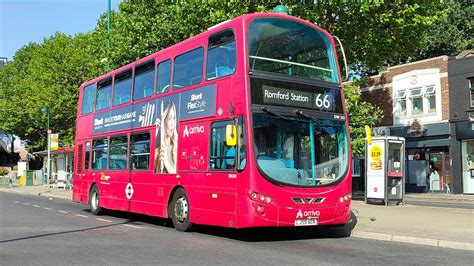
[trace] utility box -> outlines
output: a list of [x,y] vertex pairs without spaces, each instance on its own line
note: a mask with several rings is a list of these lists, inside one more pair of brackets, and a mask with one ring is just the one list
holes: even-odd
[[26,181],[26,186],[31,186],[33,185],[34,175],[34,171],[31,171],[27,170],[26,172],[25,170],[25,176],[26,178],[25,183]]
[[366,143],[366,180],[365,199],[366,203],[372,200],[379,200],[388,205],[389,201],[394,201],[398,204],[404,202],[405,184],[405,139],[400,137],[385,136],[381,137],[372,137],[372,144]]

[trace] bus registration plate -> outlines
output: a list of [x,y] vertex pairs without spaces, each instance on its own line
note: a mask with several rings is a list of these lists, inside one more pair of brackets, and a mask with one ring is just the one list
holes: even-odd
[[296,219],[294,225],[297,226],[312,226],[317,225],[318,220],[316,219]]

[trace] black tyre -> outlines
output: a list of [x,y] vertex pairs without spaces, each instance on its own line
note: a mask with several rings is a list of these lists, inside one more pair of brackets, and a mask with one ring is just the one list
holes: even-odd
[[89,198],[89,200],[90,210],[93,215],[99,215],[103,214],[104,210],[100,206],[100,196],[98,188],[94,185],[90,191]]
[[188,232],[193,230],[194,226],[190,221],[190,206],[188,196],[186,192],[183,188],[178,188],[174,194],[171,202],[169,208],[169,213],[172,220],[174,226],[176,230],[184,232]]

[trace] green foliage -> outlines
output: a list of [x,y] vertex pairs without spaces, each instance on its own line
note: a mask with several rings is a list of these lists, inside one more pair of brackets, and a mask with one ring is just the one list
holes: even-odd
[[[416,57],[420,48],[425,46],[424,34],[446,11],[439,3],[426,1],[421,3],[415,3],[411,1],[325,1],[281,1],[289,7],[291,15],[299,17],[314,23],[330,33],[339,37],[344,46],[350,70],[358,76],[377,73],[380,68],[397,63],[405,63]],[[264,1],[254,1],[258,12],[270,12],[275,4]]]
[[47,125],[47,116],[40,111],[45,106],[51,113],[50,127],[54,132],[60,134],[60,141],[67,146],[72,146],[74,137],[78,95],[80,84],[98,74],[99,59],[95,58],[90,51],[89,35],[80,34],[73,38],[60,33],[58,33],[48,38],[41,44],[30,44],[17,51],[13,61],[5,65],[0,74],[0,123],[4,131],[14,133],[24,140],[28,140],[33,151],[44,149],[46,145]]
[[[112,13],[111,26],[112,30],[111,37],[111,47],[110,51],[106,51],[105,38],[101,41],[102,45],[99,45],[100,51],[104,58],[108,58],[109,63],[112,68],[116,68],[163,49],[200,33],[204,31],[211,26],[246,13],[246,5],[236,1],[182,1],[172,4],[166,1],[152,0],[124,1],[119,6],[120,12],[116,13]],[[94,34],[102,36],[106,36],[107,26],[107,19],[100,19]]]
[[355,85],[345,85],[344,88],[344,94],[346,101],[346,105],[349,117],[350,132],[352,144],[352,151],[354,155],[363,155],[365,151],[365,125],[373,126],[382,120],[383,116],[381,109],[367,102],[362,101],[360,98],[361,94],[359,86]]
[[0,176],[7,175],[9,172],[6,168],[2,167],[0,167]]
[[466,1],[461,3],[451,2],[447,2],[444,6],[444,13],[428,30],[424,37],[426,45],[420,49],[418,57],[415,59],[423,59],[430,58],[442,55],[454,56],[468,49],[473,49],[474,45],[474,6]]
[[[119,11],[111,13],[111,50],[106,48],[107,19],[105,12],[98,20],[97,27],[89,33],[70,36],[59,33],[47,38],[41,44],[31,43],[18,50],[12,60],[0,72],[0,127],[7,132],[13,133],[30,143],[30,151],[43,150],[46,145],[46,116],[39,111],[46,106],[51,112],[51,129],[60,135],[60,141],[67,146],[73,146],[79,85],[85,81],[172,45],[204,31],[211,26],[246,13],[257,12],[271,12],[277,3],[266,1],[180,1],[174,2],[155,0],[125,0],[120,3]],[[352,1],[307,1],[283,1],[294,15],[315,23],[340,38],[345,47],[351,71],[360,76],[369,73],[375,73],[379,69],[391,64],[408,62],[420,56],[435,56],[441,53],[472,47],[472,19],[466,21],[462,18],[472,16],[472,7],[467,8],[462,4],[440,4],[435,2],[391,1]],[[359,102],[358,93],[349,88],[346,92],[354,142],[354,151],[358,152],[360,131],[364,123],[357,117],[368,117],[377,118],[371,107]],[[450,43],[448,38],[443,41],[442,34],[445,30],[455,41]]]

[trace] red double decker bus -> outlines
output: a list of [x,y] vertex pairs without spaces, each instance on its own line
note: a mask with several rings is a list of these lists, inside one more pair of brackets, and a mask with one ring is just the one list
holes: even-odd
[[83,84],[80,89],[76,134],[73,200],[90,206],[92,214],[99,214],[105,209],[133,212],[172,219],[176,230],[187,231],[199,224],[238,228],[254,227],[342,225],[348,222],[350,215],[351,189],[351,165],[348,122],[334,42],[332,36],[324,30],[302,19],[282,14],[248,14],[220,24],[203,33]]

